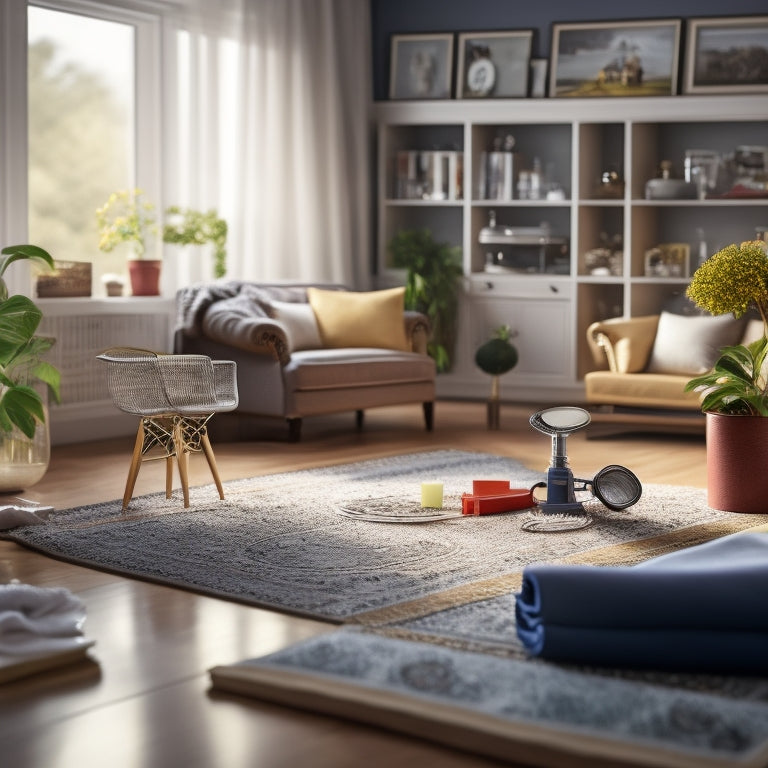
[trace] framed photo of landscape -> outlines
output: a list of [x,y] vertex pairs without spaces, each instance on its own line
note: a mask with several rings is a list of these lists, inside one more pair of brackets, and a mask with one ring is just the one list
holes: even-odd
[[526,97],[528,93],[529,71],[533,37],[533,29],[512,31],[460,33],[458,37],[458,69],[457,98],[503,98]]
[[552,33],[549,97],[625,97],[673,95],[677,93],[680,40],[682,21],[678,19],[661,20],[569,23],[553,23]]
[[446,34],[398,34],[391,37],[390,99],[449,99],[452,95],[453,59],[454,33]]
[[724,93],[749,93],[768,92],[768,16],[741,17],[696,18],[688,20],[683,92],[689,94]]

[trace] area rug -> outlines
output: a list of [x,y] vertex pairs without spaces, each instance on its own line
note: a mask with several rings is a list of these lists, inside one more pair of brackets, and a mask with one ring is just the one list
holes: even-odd
[[418,500],[422,480],[441,480],[449,497],[470,490],[473,479],[508,479],[513,486],[527,487],[544,477],[507,458],[476,452],[440,451],[405,455],[225,483],[225,501],[220,501],[213,485],[192,490],[190,508],[184,509],[178,495],[168,501],[162,493],[135,498],[124,515],[119,501],[50,513],[47,524],[15,528],[2,536],[66,561],[260,606],[330,621],[390,622],[430,613],[442,607],[480,600],[510,591],[525,564],[536,561],[560,562],[588,555],[604,562],[632,562],[764,522],[759,516],[726,514],[708,508],[703,490],[646,485],[641,502],[622,513],[596,506],[594,526],[565,534],[528,533],[520,530],[521,513],[457,519],[415,525],[370,523],[340,516],[338,506],[351,500],[385,496]]
[[616,768],[623,766],[682,768],[764,768],[768,763],[768,680],[665,675],[649,680],[616,670],[600,673],[537,661],[514,659],[377,635],[364,628],[344,628],[261,658],[210,670],[214,689],[347,718],[424,738],[451,747],[519,764],[562,768]]

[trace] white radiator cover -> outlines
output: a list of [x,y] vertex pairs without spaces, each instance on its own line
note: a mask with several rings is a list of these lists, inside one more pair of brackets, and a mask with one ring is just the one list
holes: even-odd
[[61,404],[50,403],[49,414],[52,444],[66,444],[133,434],[136,429],[136,418],[121,412],[114,406],[109,395],[103,365],[95,358],[101,351],[114,346],[130,346],[162,352],[172,352],[174,309],[173,301],[129,299],[118,303],[92,301],[92,308],[79,301],[78,306],[38,301],[45,315],[37,333],[55,338],[56,342],[46,358],[61,371]]

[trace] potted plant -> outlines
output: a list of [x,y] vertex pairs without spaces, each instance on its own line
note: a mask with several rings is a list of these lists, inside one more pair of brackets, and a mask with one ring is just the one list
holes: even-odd
[[171,206],[166,211],[166,219],[163,230],[163,242],[184,246],[189,245],[203,245],[210,242],[214,249],[214,277],[219,278],[226,276],[226,252],[227,224],[225,220],[219,217],[215,209],[204,212],[189,208],[183,209],[177,206]]
[[157,259],[147,258],[147,249],[152,237],[157,233],[154,204],[146,200],[141,189],[114,191],[96,213],[99,235],[99,249],[105,252],[110,252],[120,244],[127,243],[132,247],[133,258],[128,260],[129,273],[133,295],[138,296],[159,295],[159,285],[161,261]]
[[765,364],[768,351],[768,255],[764,241],[747,241],[740,244],[732,244],[713,255],[696,270],[686,293],[695,304],[714,315],[731,313],[738,318],[754,307],[759,312],[763,325],[763,335],[751,343],[724,347],[712,370],[689,381],[685,390],[702,391],[701,407],[706,415],[708,502],[710,506],[728,511],[763,513],[767,511],[768,475],[764,470],[768,462],[768,372]]
[[515,346],[511,343],[510,338],[514,335],[508,325],[502,325],[495,329],[490,339],[478,348],[475,355],[475,362],[481,370],[492,376],[490,397],[487,404],[487,423],[489,429],[498,429],[500,424],[499,413],[500,409],[499,396],[499,377],[516,366],[518,359],[518,352]]
[[437,371],[441,373],[450,369],[457,335],[459,278],[462,274],[460,249],[435,240],[428,229],[416,230],[402,230],[392,239],[389,245],[393,266],[407,269],[405,300],[406,308],[422,312],[429,317],[432,327],[432,336],[427,346],[428,353],[435,359]]
[[[43,314],[29,297],[21,295],[10,296],[3,275],[10,264],[21,259],[39,262],[53,269],[54,263],[49,253],[35,245],[16,245],[2,249],[0,259],[0,491],[4,492],[21,490],[37,482],[47,470],[50,448],[45,399],[46,389],[59,401],[60,373],[54,366],[44,360],[43,356],[54,343],[54,339],[35,335]],[[42,395],[35,385],[43,387]]]

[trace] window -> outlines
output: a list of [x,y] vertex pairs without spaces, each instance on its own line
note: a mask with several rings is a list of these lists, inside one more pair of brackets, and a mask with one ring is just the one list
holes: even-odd
[[158,202],[159,174],[150,159],[157,154],[153,142],[160,132],[153,128],[153,95],[159,85],[142,88],[143,83],[159,83],[159,58],[152,55],[152,28],[157,22],[103,6],[101,17],[79,12],[78,2],[61,2],[56,8],[28,6],[28,240],[48,249],[57,260],[85,261],[93,264],[93,296],[106,295],[100,277],[107,273],[125,274],[129,246],[121,246],[110,254],[99,251],[95,212],[114,190],[144,187],[148,198]]

